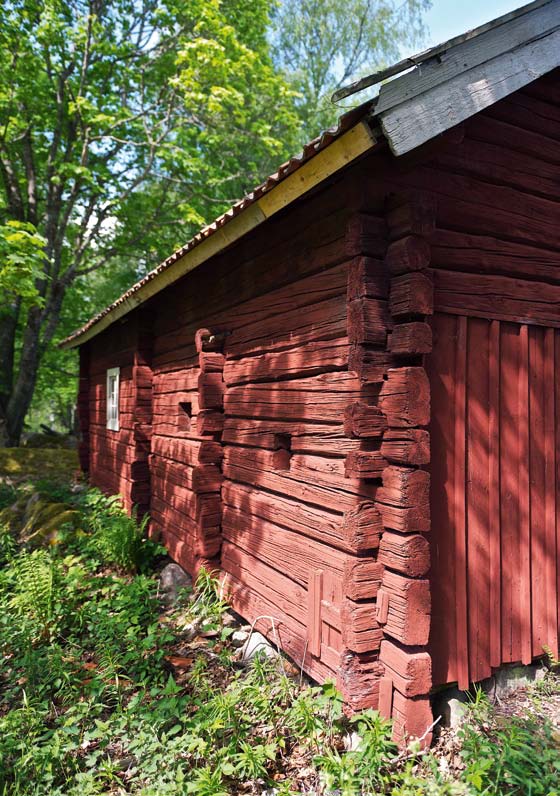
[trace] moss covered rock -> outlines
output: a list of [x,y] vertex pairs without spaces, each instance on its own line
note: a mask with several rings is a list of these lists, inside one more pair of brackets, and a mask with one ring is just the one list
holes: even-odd
[[56,543],[59,533],[64,526],[75,531],[79,529],[81,522],[81,513],[65,503],[53,503],[42,497],[34,496],[28,502],[24,517],[24,523],[19,536],[20,543],[33,547]]

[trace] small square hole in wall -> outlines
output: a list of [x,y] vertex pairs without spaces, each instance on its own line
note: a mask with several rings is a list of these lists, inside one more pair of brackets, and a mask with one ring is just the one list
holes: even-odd
[[276,469],[281,470],[289,470],[292,455],[291,448],[291,435],[282,433],[274,435],[275,445],[275,456],[274,458]]
[[178,420],[179,428],[183,430],[189,430],[191,422],[192,414],[192,402],[179,402],[179,418]]

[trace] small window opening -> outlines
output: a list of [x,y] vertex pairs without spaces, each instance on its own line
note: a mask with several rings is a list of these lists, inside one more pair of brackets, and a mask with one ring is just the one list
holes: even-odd
[[119,431],[119,393],[120,367],[107,369],[106,390],[107,414],[106,427],[110,430]]
[[274,435],[275,445],[275,457],[276,469],[281,470],[290,470],[290,466],[292,453],[291,446],[291,435],[283,433],[279,433]]
[[179,402],[179,407],[190,420],[192,417],[192,403],[190,402]]
[[183,430],[190,430],[191,421],[192,417],[192,402],[179,402],[179,428]]

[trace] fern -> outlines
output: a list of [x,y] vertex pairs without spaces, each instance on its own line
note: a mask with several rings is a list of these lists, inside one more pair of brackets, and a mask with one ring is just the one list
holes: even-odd
[[84,500],[89,527],[93,533],[93,547],[105,562],[130,572],[142,570],[161,549],[158,545],[146,538],[146,529],[149,518],[145,516],[139,524],[135,511],[131,517],[124,510],[120,496],[107,497],[98,490],[94,489],[89,491]]
[[30,620],[35,635],[41,638],[52,636],[57,624],[60,602],[60,573],[58,565],[45,550],[36,550],[31,553],[23,552],[13,560],[12,564],[15,574],[15,593],[11,601],[12,607],[21,615]]

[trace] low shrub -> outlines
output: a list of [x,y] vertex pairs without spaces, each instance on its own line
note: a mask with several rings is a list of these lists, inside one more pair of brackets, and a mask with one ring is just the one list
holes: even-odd
[[123,508],[120,496],[107,497],[100,490],[90,489],[84,495],[81,500],[88,528],[92,533],[92,547],[106,564],[113,565],[128,572],[143,571],[149,567],[155,556],[164,551],[159,545],[146,537],[147,515],[139,523],[135,513],[130,517]]
[[466,722],[460,731],[462,747],[461,754],[465,762],[464,778],[477,794],[510,794],[514,796],[560,796],[560,744],[552,726],[547,720],[537,720],[534,716],[520,717],[505,717],[494,714],[489,698],[481,691],[477,691]]

